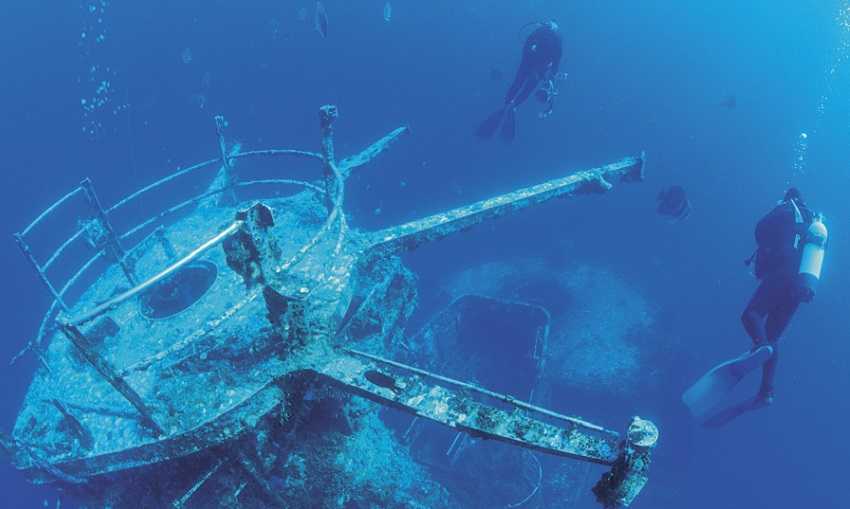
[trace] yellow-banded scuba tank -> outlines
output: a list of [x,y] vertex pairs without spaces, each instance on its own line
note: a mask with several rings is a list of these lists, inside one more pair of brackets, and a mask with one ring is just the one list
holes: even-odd
[[813,299],[820,276],[828,237],[827,229],[823,222],[822,214],[818,214],[808,228],[798,275],[796,283],[796,287],[802,301],[809,302]]

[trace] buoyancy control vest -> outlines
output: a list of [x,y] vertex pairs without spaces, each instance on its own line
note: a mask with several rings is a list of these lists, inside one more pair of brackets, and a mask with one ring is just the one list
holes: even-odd
[[755,230],[755,237],[759,247],[753,257],[749,261],[755,260],[755,276],[761,280],[769,271],[784,271],[791,274],[797,273],[800,266],[806,235],[807,226],[813,221],[813,214],[803,206],[798,206],[793,199],[781,203],[757,223]]

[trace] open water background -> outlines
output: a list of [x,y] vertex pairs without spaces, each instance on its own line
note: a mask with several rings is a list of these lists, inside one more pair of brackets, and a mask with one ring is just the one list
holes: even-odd
[[[335,137],[338,159],[358,151],[399,125],[409,124],[412,132],[347,184],[347,209],[355,226],[374,230],[646,150],[649,167],[645,183],[617,186],[605,196],[559,200],[404,256],[426,290],[439,275],[510,255],[574,256],[575,262],[610,268],[635,283],[675,330],[697,362],[687,364],[684,379],[693,380],[711,366],[750,347],[738,317],[756,284],[741,262],[755,249],[752,226],[792,184],[801,189],[812,207],[825,213],[831,236],[822,284],[814,303],[802,306],[785,335],[773,407],[747,415],[714,432],[697,429],[678,409],[683,403],[664,394],[647,407],[662,432],[649,483],[633,508],[841,507],[848,473],[850,361],[850,274],[846,265],[850,175],[846,170],[850,135],[849,5],[843,1],[611,1],[393,0],[392,22],[383,20],[383,0],[324,0],[330,22],[327,39],[313,30],[313,3],[285,1],[91,2],[33,0],[5,4],[0,19],[0,218],[5,240],[0,241],[0,320],[2,324],[0,426],[11,429],[36,365],[31,357],[9,368],[4,364],[34,336],[50,301],[10,237],[87,176],[106,206],[175,169],[218,156],[213,116],[226,116],[228,138],[251,148],[319,148],[317,109],[325,103],[340,107]],[[519,108],[514,145],[475,140],[471,132],[501,101],[521,57],[520,26],[556,18],[565,35],[561,70],[568,73],[552,117],[540,122],[533,99]],[[53,490],[28,485],[6,460],[0,463],[0,507],[28,508],[56,502]],[[655,197],[661,187],[675,184],[686,187],[694,208],[688,221],[674,224],[655,214]],[[734,110],[717,103],[722,93],[736,97]],[[504,73],[501,83],[490,79],[492,68]],[[87,116],[82,100],[98,105]]]

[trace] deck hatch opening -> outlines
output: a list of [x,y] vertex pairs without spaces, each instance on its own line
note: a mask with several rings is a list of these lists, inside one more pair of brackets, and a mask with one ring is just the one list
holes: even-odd
[[171,317],[187,309],[203,297],[215,281],[217,276],[217,268],[215,264],[207,261],[194,261],[140,294],[139,298],[141,313],[146,317],[152,319],[163,319]]

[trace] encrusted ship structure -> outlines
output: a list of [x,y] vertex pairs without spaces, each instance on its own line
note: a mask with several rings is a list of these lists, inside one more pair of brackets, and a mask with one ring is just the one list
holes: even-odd
[[[461,503],[428,472],[426,443],[439,438],[413,429],[433,421],[454,436],[447,453],[454,461],[459,454],[458,438],[519,446],[519,469],[539,484],[539,452],[612,467],[592,490],[604,507],[628,506],[643,487],[658,432],[652,423],[634,416],[624,436],[596,424],[531,405],[529,396],[548,333],[547,310],[534,305],[474,298],[457,302],[408,343],[402,333],[416,303],[415,277],[394,255],[502,215],[560,196],[605,192],[614,178],[627,183],[643,180],[643,154],[376,232],[351,229],[343,205],[345,180],[409,130],[401,126],[360,153],[336,162],[332,138],[336,107],[320,108],[321,153],[293,150],[242,151],[225,143],[223,118],[216,118],[221,156],[179,171],[104,209],[88,180],[46,210],[15,239],[54,300],[35,339],[21,352],[35,355],[40,363],[12,433],[0,432],[0,443],[15,465],[32,483],[47,483],[85,507],[457,507]],[[510,353],[517,369],[528,369],[532,382],[519,390],[453,379],[439,372],[398,362],[398,351],[417,345],[455,344],[463,357],[459,316],[470,329],[470,313],[493,309],[510,324],[527,323],[527,348]],[[324,172],[312,181],[292,179],[285,173],[292,158],[318,161]],[[377,416],[382,407],[415,417],[403,439]],[[532,507],[536,485],[529,495],[505,507]],[[70,236],[55,241],[58,226],[68,227]],[[175,200],[174,188],[199,194]],[[152,201],[159,211],[136,219]]]

